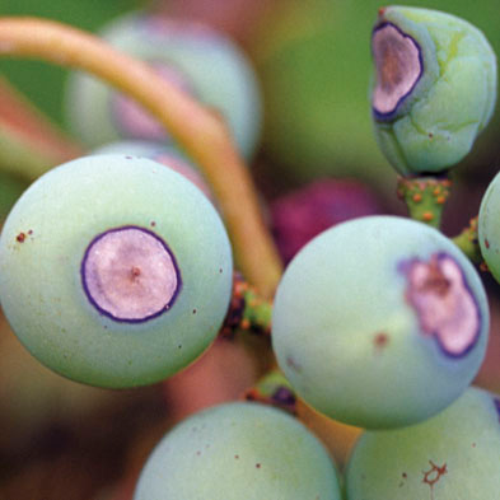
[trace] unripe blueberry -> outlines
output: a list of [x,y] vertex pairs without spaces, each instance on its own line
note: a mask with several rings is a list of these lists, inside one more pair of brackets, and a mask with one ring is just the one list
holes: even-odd
[[500,186],[500,174],[497,174],[488,187],[483,197],[480,208],[478,218],[478,237],[482,255],[489,269],[497,281],[500,282]]
[[268,499],[297,500],[340,500],[341,496],[335,467],[321,443],[297,420],[280,410],[254,403],[231,403],[206,410],[187,419],[165,436],[150,456],[141,474],[134,497],[135,500],[258,500]]
[[468,22],[446,13],[424,9],[395,6],[382,9],[372,34],[372,49],[376,73],[372,96],[372,108],[377,140],[384,153],[393,166],[403,175],[444,171],[460,161],[470,150],[478,133],[485,127],[492,115],[496,99],[497,75],[496,56],[483,34]]
[[230,246],[223,224],[212,205],[201,192],[182,176],[150,160],[117,155],[94,155],[70,162],[45,174],[24,193],[8,217],[0,239],[0,299],[7,318],[17,336],[33,355],[50,368],[72,379],[94,385],[110,387],[126,387],[153,383],[175,373],[190,363],[208,347],[216,335],[227,311],[232,287],[232,262]]
[[401,429],[387,431],[365,432],[358,441],[349,463],[346,478],[347,500],[420,500],[424,499],[437,500],[497,500],[499,496],[500,478],[500,400],[499,396],[474,388],[470,388],[448,408],[436,416],[420,424]]
[[[103,29],[100,35],[113,46],[152,65],[159,75],[218,113],[226,120],[241,153],[248,158],[254,153],[260,135],[261,117],[261,102],[257,79],[249,62],[241,50],[225,36],[208,27],[195,22],[170,20],[140,12],[136,12],[118,18]],[[134,139],[171,143],[172,139],[160,124],[133,101],[93,78],[78,72],[69,79],[67,91],[68,116],[71,127],[89,146],[94,147],[117,140]]]
[[371,428],[387,428],[408,425],[427,418],[443,409],[458,397],[473,379],[484,357],[488,335],[489,315],[485,292],[477,272],[465,256],[450,240],[434,229],[409,219],[386,216],[362,218],[340,224],[313,239],[289,265],[278,288],[273,315],[273,345],[280,365],[291,384],[303,399],[320,412],[348,424]]

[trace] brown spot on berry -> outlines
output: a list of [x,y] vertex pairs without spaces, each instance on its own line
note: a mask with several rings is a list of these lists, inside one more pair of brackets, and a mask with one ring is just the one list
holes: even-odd
[[257,469],[260,469],[261,467],[261,465],[262,464],[258,463],[255,465]]
[[488,239],[485,239],[484,242],[487,249],[491,248],[490,247],[490,244]]
[[22,243],[24,242],[26,238],[26,234],[23,232],[22,232],[18,234],[16,238],[17,242]]
[[389,340],[389,336],[385,333],[381,332],[381,333],[376,334],[374,338],[374,344],[377,349],[379,349],[383,348],[388,344]]
[[138,278],[141,274],[141,270],[139,267],[133,266],[131,269],[131,278],[134,279]]
[[429,485],[432,490],[433,486],[440,480],[440,478],[448,472],[447,468],[447,464],[445,463],[440,467],[430,460],[429,462],[431,466],[431,469],[422,473],[424,476],[422,482]]

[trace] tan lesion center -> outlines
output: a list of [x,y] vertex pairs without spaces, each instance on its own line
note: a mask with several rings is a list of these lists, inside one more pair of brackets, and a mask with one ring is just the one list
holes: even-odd
[[408,283],[406,293],[407,300],[417,314],[421,330],[426,335],[436,337],[444,351],[454,357],[467,353],[477,340],[481,326],[480,316],[478,306],[467,284],[462,270],[458,263],[450,256],[443,254],[433,254],[428,261],[415,259],[410,265],[407,274]]
[[393,112],[404,98],[410,93],[420,77],[422,70],[422,66],[419,47],[413,38],[404,34],[392,24],[385,24],[374,32],[372,39],[373,54],[376,67],[376,83],[372,98],[372,105],[379,114],[389,114]]

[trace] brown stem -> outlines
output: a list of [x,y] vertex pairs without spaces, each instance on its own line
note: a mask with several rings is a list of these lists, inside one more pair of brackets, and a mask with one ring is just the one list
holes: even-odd
[[208,111],[170,83],[165,81],[146,65],[114,49],[97,38],[84,32],[55,22],[31,18],[2,18],[0,22],[0,55],[40,59],[67,67],[73,67],[90,73],[133,98],[156,117],[185,149],[203,170],[217,198],[233,243],[237,264],[248,280],[266,296],[272,296],[281,273],[281,264],[271,238],[263,222],[256,193],[249,174],[238,155],[225,125],[215,114]]

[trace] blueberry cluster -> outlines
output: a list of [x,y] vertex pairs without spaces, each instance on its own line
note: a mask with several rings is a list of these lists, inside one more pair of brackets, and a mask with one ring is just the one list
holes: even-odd
[[[387,159],[404,178],[399,189],[416,204],[425,204],[419,221],[392,215],[369,215],[342,222],[315,235],[322,221],[309,206],[300,211],[309,242],[298,242],[278,286],[271,304],[239,276],[226,226],[218,210],[219,203],[195,161],[175,145],[168,132],[133,102],[87,76],[73,75],[68,90],[73,128],[92,147],[119,140],[49,171],[24,191],[4,223],[0,239],[0,301],[6,317],[22,344],[42,363],[64,377],[93,386],[117,389],[154,384],[180,372],[207,351],[221,331],[227,336],[259,334],[269,339],[278,370],[247,393],[247,400],[207,408],[176,425],[158,444],[145,464],[135,489],[134,500],[498,500],[500,488],[500,397],[471,385],[486,355],[490,326],[488,298],[480,275],[458,239],[444,237],[432,207],[446,202],[452,182],[440,176],[469,152],[476,137],[492,117],[496,91],[496,59],[483,33],[464,20],[438,11],[389,6],[380,10],[371,38],[375,72],[370,100],[376,137]],[[255,150],[260,123],[260,99],[252,71],[235,46],[209,29],[134,13],[115,22],[102,33],[113,45],[146,60],[164,78],[226,119],[239,152],[249,159]],[[500,282],[500,176],[488,187],[469,241],[494,276]],[[327,452],[333,447],[339,466]]]

